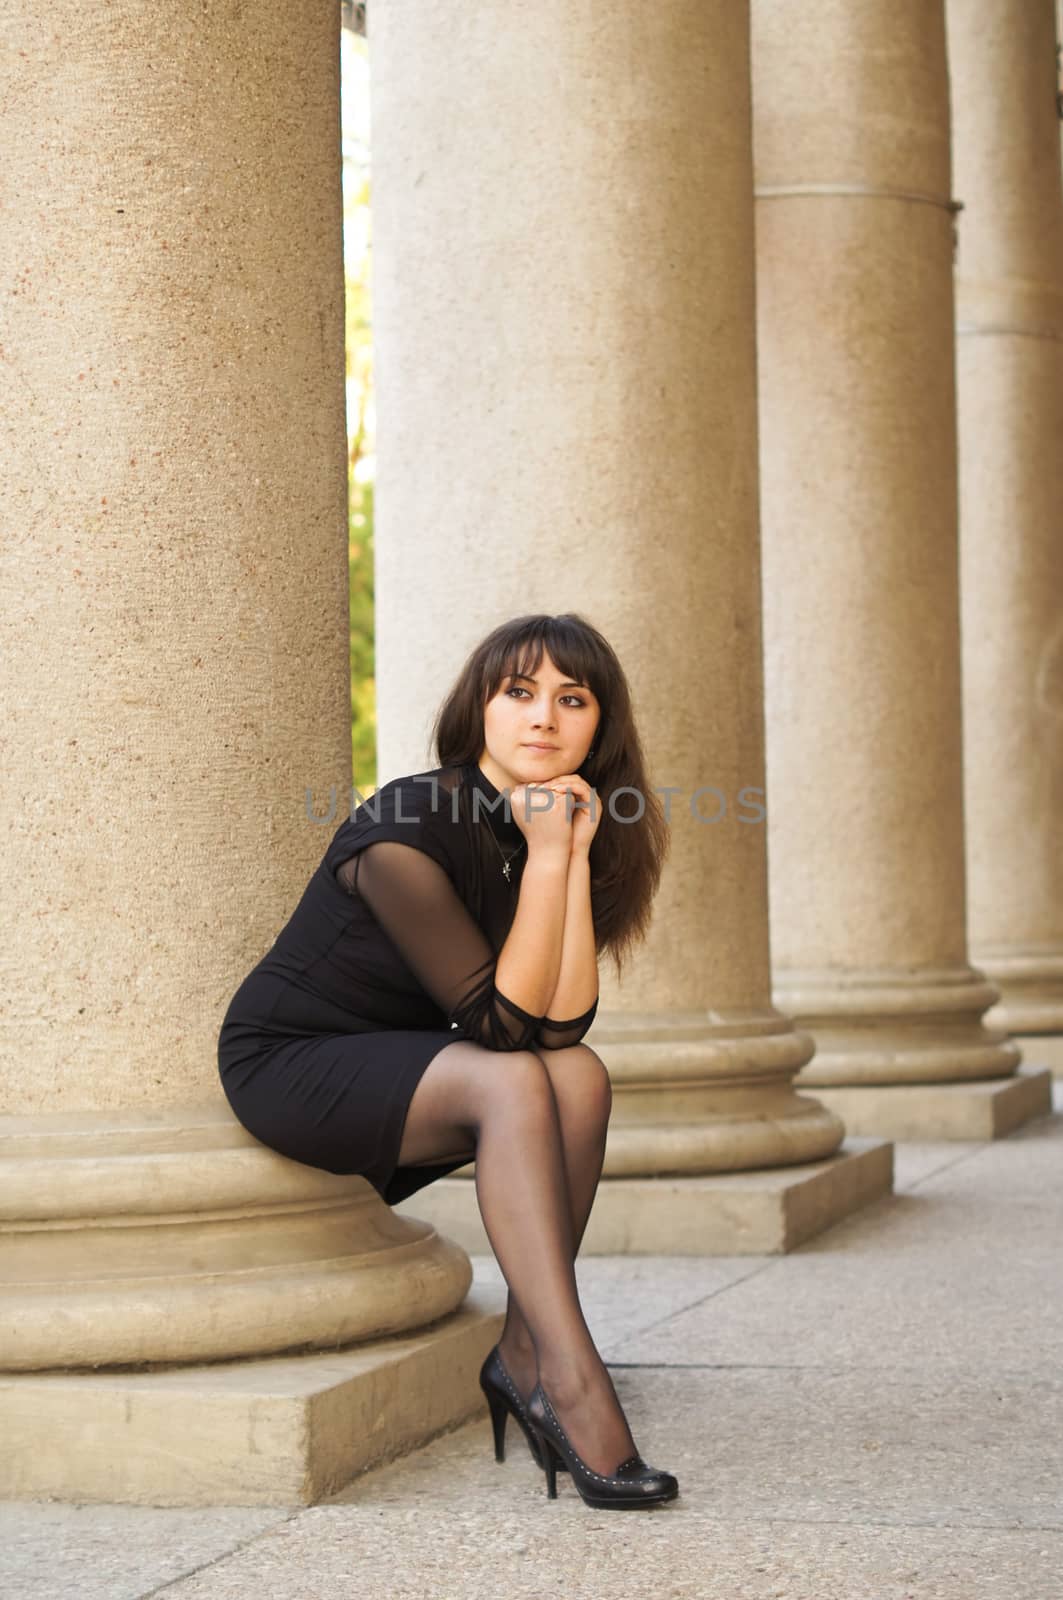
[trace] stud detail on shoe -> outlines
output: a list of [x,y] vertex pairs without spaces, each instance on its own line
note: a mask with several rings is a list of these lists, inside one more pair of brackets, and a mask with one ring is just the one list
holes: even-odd
[[497,1365],[500,1373],[508,1389],[521,1411],[525,1411],[525,1406],[508,1373],[499,1355],[497,1358]]
[[[577,1456],[579,1456],[564,1430],[552,1406],[543,1394],[544,1409],[554,1422],[565,1441]],[[585,1471],[599,1482],[615,1484],[622,1486],[630,1486],[631,1480],[618,1477],[607,1477],[595,1472],[584,1464]],[[640,1459],[637,1453],[619,1465],[623,1468]]]

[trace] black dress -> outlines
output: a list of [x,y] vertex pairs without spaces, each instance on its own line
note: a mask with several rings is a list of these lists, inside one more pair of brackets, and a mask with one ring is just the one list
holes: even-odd
[[[516,821],[506,816],[505,799],[475,762],[390,780],[341,823],[291,916],[272,946],[239,986],[227,1008],[217,1043],[222,1089],[236,1117],[259,1141],[296,1161],[335,1173],[363,1175],[390,1205],[468,1163],[468,1157],[422,1166],[397,1166],[407,1108],[417,1084],[436,1053],[463,1037],[500,1052],[535,1047],[557,1048],[579,1042],[592,1022],[598,1005],[569,1022],[529,1015],[494,986],[495,964],[513,919],[527,847]],[[512,857],[508,882],[502,859]]]

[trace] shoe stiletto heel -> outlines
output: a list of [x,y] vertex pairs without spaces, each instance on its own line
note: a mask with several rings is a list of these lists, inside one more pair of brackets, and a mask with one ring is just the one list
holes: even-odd
[[506,1420],[509,1414],[508,1407],[498,1394],[489,1391],[486,1396],[490,1412],[494,1439],[495,1457],[497,1462],[503,1462],[505,1457],[504,1439],[505,1435]]
[[604,1509],[652,1506],[674,1499],[678,1494],[678,1482],[673,1474],[649,1466],[637,1453],[618,1465],[613,1475],[602,1475],[589,1468],[572,1446],[541,1384],[537,1383],[527,1403],[526,1414],[543,1460],[546,1476],[548,1498],[556,1498],[556,1466],[561,1460],[566,1464],[573,1482],[586,1504]]
[[545,1435],[532,1425],[532,1429],[542,1456],[546,1475],[548,1498],[557,1498],[556,1479],[556,1472],[558,1464],[561,1459],[555,1449]]
[[528,1419],[524,1404],[503,1362],[496,1344],[488,1354],[480,1370],[479,1382],[490,1409],[496,1461],[500,1463],[505,1460],[505,1433],[507,1416],[512,1415],[523,1432],[533,1459],[541,1470],[545,1466],[537,1439]]

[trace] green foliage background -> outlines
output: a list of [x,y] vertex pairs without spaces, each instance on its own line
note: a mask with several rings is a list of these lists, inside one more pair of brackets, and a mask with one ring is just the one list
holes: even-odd
[[374,561],[373,402],[370,259],[371,254],[368,47],[365,39],[344,28],[341,33],[346,351],[348,458],[348,525],[350,597],[350,648],[352,775],[356,788],[366,796],[376,788],[376,705],[374,649]]

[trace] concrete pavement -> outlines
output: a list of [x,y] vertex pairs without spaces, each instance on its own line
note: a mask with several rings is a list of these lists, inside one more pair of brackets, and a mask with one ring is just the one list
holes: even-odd
[[[575,1600],[983,1600],[1060,1600],[1063,1595],[1063,1082],[1054,1084],[1056,1111],[993,1143],[897,1143],[894,1192],[786,1256],[733,1258],[589,1257],[577,1263],[584,1306],[643,1455],[679,1476],[681,1496],[669,1506],[641,1512],[591,1511],[564,1476],[554,1503],[512,1423],[506,1463],[494,1462],[487,1412],[409,1456],[360,1476],[330,1501],[312,1507],[177,1509],[23,1502],[0,1504],[0,1593],[8,1600],[232,1600],[269,1594],[271,1600],[510,1600],[511,1596]],[[494,1258],[477,1257],[476,1281],[505,1292]]]

